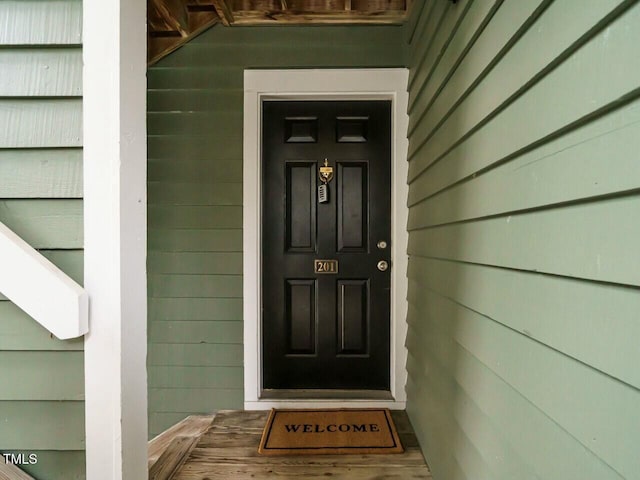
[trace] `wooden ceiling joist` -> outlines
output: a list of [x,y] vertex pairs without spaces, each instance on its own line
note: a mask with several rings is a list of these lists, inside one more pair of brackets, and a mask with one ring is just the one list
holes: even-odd
[[354,11],[328,12],[299,11],[289,10],[287,11],[249,11],[237,12],[234,16],[234,25],[239,26],[287,24],[399,24],[404,16],[404,11],[390,11],[364,12]]
[[222,22],[225,26],[229,26],[234,23],[234,17],[232,7],[230,4],[229,0],[212,0],[215,10],[220,18]]
[[313,24],[400,24],[404,22],[408,6],[412,0],[148,0],[148,60],[150,65],[177,48],[204,30],[219,22],[226,26]]
[[148,27],[151,32],[177,32],[183,37],[188,36],[188,14],[186,4],[181,0],[148,0]]

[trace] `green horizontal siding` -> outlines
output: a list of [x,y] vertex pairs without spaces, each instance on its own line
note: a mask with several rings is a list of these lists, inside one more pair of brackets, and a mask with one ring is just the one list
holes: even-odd
[[149,368],[149,382],[154,384],[159,389],[165,388],[172,389],[203,389],[207,388],[216,389],[243,389],[242,367],[222,367],[218,366],[210,367],[184,367],[162,366],[153,366]]
[[[410,354],[408,365],[409,377],[407,391],[410,398],[420,398],[420,408],[409,408],[410,417],[434,474],[434,478],[484,478],[488,479],[509,478],[541,479],[552,478],[625,478],[618,475],[572,436],[554,422],[543,412],[533,407],[526,397],[514,391],[511,386],[463,348],[430,333],[427,337],[434,338],[434,342],[421,341],[418,350],[413,342],[408,345],[417,356]],[[410,336],[421,336],[422,332],[410,329]],[[444,409],[442,405],[451,405],[458,408]],[[447,353],[444,358],[440,353],[444,348]],[[439,330],[440,325],[429,330]]]
[[149,393],[149,408],[155,412],[171,412],[176,409],[175,405],[179,405],[188,412],[195,411],[206,413],[211,413],[215,411],[210,407],[213,405],[218,405],[220,409],[233,409],[235,404],[242,404],[243,400],[243,389],[231,389],[215,388],[207,389],[203,388],[197,389],[186,388],[188,389],[174,388],[169,389],[155,388],[150,388]]
[[164,228],[165,229],[154,230],[150,236],[152,237],[149,243],[149,248],[158,251],[170,251],[174,250],[178,251],[197,252],[239,252],[242,248],[242,229],[213,229],[183,230]]
[[[418,121],[423,129],[432,122],[441,122],[447,113],[446,107],[462,100],[466,92],[488,72],[495,61],[522,32],[535,16],[539,9],[550,2],[539,0],[526,0],[518,2],[505,2],[498,0],[474,0],[472,5],[464,16],[447,48],[450,53],[443,54],[440,61],[430,64],[422,64],[419,71],[414,58],[411,63],[409,101],[410,117],[410,132]],[[424,104],[433,109],[433,118],[423,119],[424,112],[420,110]],[[426,79],[433,70],[441,73],[428,80],[427,84],[415,83],[416,79]],[[429,97],[424,96],[435,88],[441,89],[437,96]],[[445,89],[438,82],[443,77],[449,77]],[[462,4],[455,9],[465,9]],[[491,28],[486,27],[491,21]],[[416,51],[413,46],[410,51]]]
[[0,354],[15,350],[36,351],[83,350],[83,338],[64,341],[59,340],[42,327],[34,320],[11,302],[0,296]]
[[225,320],[199,320],[195,321],[180,320],[155,321],[151,326],[148,333],[150,342],[156,344],[219,344],[223,343],[234,344],[241,344],[243,340],[243,327],[241,321]]
[[[148,178],[150,182],[149,190],[159,190],[158,201],[161,205],[164,197],[172,191],[181,188],[185,189],[186,185],[192,185],[193,192],[180,192],[180,202],[187,202],[192,195],[197,195],[197,191],[208,190],[210,195],[227,188],[227,184],[235,183],[241,187],[242,177],[242,167],[233,164],[233,150],[224,143],[220,145],[213,143],[220,152],[219,159],[208,159],[206,152],[200,153],[197,147],[202,141],[207,141],[208,137],[202,137],[197,138],[189,137],[184,143],[189,152],[188,157],[178,163],[175,158],[180,158],[179,153],[175,152],[170,156],[168,152],[164,152],[165,158],[150,159],[148,165]],[[209,178],[202,176],[201,171],[203,165],[212,170],[220,170],[220,175],[217,175],[214,182]],[[176,140],[181,145],[185,138],[181,137]],[[167,141],[169,137],[160,137],[163,141]],[[188,140],[194,143],[188,145]]]
[[440,45],[447,40],[449,32],[451,31],[451,24],[456,22],[458,18],[464,15],[466,8],[454,8],[451,3],[443,2],[431,2],[432,4],[428,7],[424,7],[429,9],[428,14],[423,15],[418,26],[419,36],[414,40],[415,49],[410,50],[409,64],[414,67],[410,72],[409,85],[415,80],[415,76],[418,71],[428,71],[421,67],[432,63],[435,57],[440,56],[442,49]]
[[149,252],[148,257],[148,273],[153,274],[157,273],[164,274],[198,274],[207,275],[211,274],[228,275],[237,275],[242,274],[242,254],[230,252],[220,253],[196,252],[184,252],[180,251],[176,253],[172,252]]
[[[453,165],[436,170],[435,165],[430,175],[419,176],[413,184],[409,198],[411,209],[411,222],[415,218],[425,225],[434,225],[512,211],[529,209],[629,191],[637,187],[634,176],[638,164],[628,151],[640,148],[640,140],[636,134],[640,118],[640,101],[636,100],[619,109],[602,116],[511,160],[511,170],[492,169],[477,177],[474,182],[456,184],[439,192],[444,184],[450,184],[459,180],[460,176]],[[486,199],[481,203],[475,202],[475,198]]]
[[34,45],[77,45],[81,44],[82,22],[82,0],[1,0],[0,5],[0,45],[13,45],[17,46]]
[[[445,120],[437,131],[431,133],[425,122],[413,132],[409,153],[410,162],[409,181],[413,180],[433,163],[446,158],[445,163],[457,163],[459,174],[472,173],[525,148],[529,147],[564,129],[589,120],[590,116],[613,105],[628,95],[634,95],[640,81],[640,73],[628,68],[635,61],[637,54],[635,46],[640,40],[640,33],[635,27],[640,17],[635,11],[631,11],[618,20],[619,28],[599,31],[587,42],[563,61],[562,68],[556,68],[532,85],[513,102],[492,116],[488,116],[499,105],[494,94],[501,90],[498,80],[507,76],[486,78],[477,87],[482,95],[468,95]],[[527,129],[520,128],[518,122],[527,118]],[[505,59],[513,64],[523,56]],[[466,153],[471,151],[477,152],[472,161]],[[496,143],[489,140],[501,136],[503,141]],[[556,14],[550,7],[548,15]],[[556,92],[565,92],[560,97]],[[481,148],[489,144],[492,148]]]
[[408,411],[435,479],[496,479],[635,478],[640,466],[634,447],[640,440],[640,377],[635,367],[640,359],[637,347],[640,279],[637,258],[640,230],[632,219],[640,215],[640,164],[636,159],[640,134],[640,70],[637,60],[640,29],[640,6],[637,1],[554,2],[535,0],[516,2],[470,0],[453,4],[435,1],[416,9],[405,30],[411,68],[409,84],[409,216]]
[[79,48],[71,47],[64,48],[18,49],[0,50],[0,68],[3,72],[0,82],[0,97],[28,97],[77,96],[82,94],[82,53]]
[[84,403],[80,401],[45,401],[35,400],[31,401],[18,400],[14,401],[0,401],[0,451],[11,450],[81,450],[85,449],[84,426]]
[[[402,38],[402,29],[397,27],[363,27],[355,29],[351,26],[311,27],[288,26],[274,29],[269,27],[245,27],[237,29],[225,29],[221,26],[217,26],[193,41],[186,47],[164,59],[153,67],[154,74],[163,68],[180,67],[207,68],[218,64],[228,67],[244,68],[261,67],[266,68],[351,67],[400,66],[404,63],[403,52],[397,48]],[[227,55],[230,50],[234,51],[236,55]]]
[[[528,272],[418,257],[413,260],[408,273],[412,295],[417,295],[421,288],[428,289],[446,298],[455,298],[457,302],[474,311],[480,312],[508,328],[519,332],[591,366],[632,386],[640,386],[640,374],[635,367],[635,361],[640,361],[640,356],[634,339],[640,328],[635,318],[640,307],[640,296],[630,294],[630,288],[616,285],[604,285],[592,282],[556,276],[532,275]],[[500,301],[506,297],[513,301],[509,302]],[[581,330],[590,334],[576,335]],[[617,345],[615,350],[610,348],[611,343]],[[611,311],[610,305],[616,305],[615,311]],[[469,288],[481,284],[483,288]]]
[[149,364],[150,434],[155,435],[187,415],[243,406],[242,285],[242,176],[243,73],[246,68],[398,67],[406,64],[402,47],[403,28],[397,27],[326,27],[226,28],[217,25],[150,68],[148,76],[148,180]]
[[84,268],[84,262],[83,251],[80,249],[73,249],[53,250],[43,249],[39,250],[41,254],[59,268],[65,272],[68,276],[79,284],[83,284]]
[[[203,162],[224,162],[225,168],[219,173],[224,176],[227,167],[241,172],[241,168],[233,167],[234,159],[242,158],[242,148],[241,135],[236,135],[232,142],[225,139],[218,139],[214,142],[206,135],[178,135],[156,136],[149,136],[148,141],[149,175],[149,180],[155,180],[154,176],[155,160],[169,160],[175,162],[185,163],[185,168],[188,170],[190,160],[197,160]],[[201,182],[212,180],[205,177],[199,176]],[[215,157],[212,156],[212,147],[215,147]],[[189,181],[198,182],[190,177]],[[243,108],[239,104],[237,108]],[[161,177],[160,179],[167,180]]]
[[228,334],[225,332],[217,342],[192,344],[188,343],[172,343],[166,344],[158,343],[150,345],[148,357],[148,364],[151,366],[175,366],[186,367],[191,366],[195,367],[208,366],[242,366],[243,360],[243,346],[240,344],[234,344],[224,343],[225,338]]
[[70,353],[63,351],[45,351],[41,352],[25,351],[0,351],[0,401],[11,400],[20,400],[26,398],[33,400],[80,400],[84,399],[83,390],[83,352]]
[[[456,329],[450,332],[458,349],[463,350],[474,360],[481,363],[509,385],[513,392],[526,398],[554,422],[571,433],[581,443],[600,457],[615,460],[614,465],[619,465],[628,472],[637,470],[639,460],[633,454],[638,424],[618,412],[628,412],[631,416],[637,407],[637,390],[614,379],[580,362],[568,358],[563,353],[552,350],[537,342],[532,342],[528,336],[504,327],[491,319],[442,297],[433,296],[423,290],[419,295],[428,297],[429,305],[424,315],[429,316],[432,312],[447,313],[447,318],[456,320]],[[409,343],[414,352],[417,346],[413,336]],[[420,332],[417,338],[423,338],[425,332]],[[422,326],[415,326],[416,333]]]
[[82,146],[82,104],[81,99],[4,99],[0,98],[0,144],[5,148],[75,147]]
[[81,200],[55,199],[12,199],[0,201],[0,220],[34,248],[55,249],[82,248],[83,244],[83,205]]
[[175,112],[156,112],[147,114],[147,126],[149,135],[168,135],[197,134],[203,135],[212,134],[210,124],[216,120],[220,115],[224,115],[227,119],[224,130],[217,130],[216,133],[234,135],[242,129],[242,112],[235,109],[225,110],[197,111],[183,112],[179,111]]
[[208,86],[211,88],[193,89],[177,89],[173,88],[161,89],[155,89],[149,88],[147,94],[148,104],[153,105],[154,111],[148,113],[149,117],[155,114],[178,112],[180,114],[184,111],[192,111],[196,110],[205,111],[210,111],[214,110],[223,111],[231,111],[240,109],[243,101],[243,88],[224,89],[214,86]]
[[0,185],[0,198],[82,198],[82,152],[81,148],[59,149],[39,149],[0,149],[0,177],[3,181]]
[[149,301],[149,310],[151,315],[158,320],[242,320],[242,299],[238,298],[172,298],[151,298]]
[[[82,2],[78,0],[0,0],[0,162],[0,220],[80,284],[83,279],[82,160],[82,52],[80,47],[82,27]],[[60,341],[0,293],[0,452],[37,454],[37,463],[20,467],[36,478],[46,480],[83,480],[85,475],[83,338]]]
[[240,206],[224,205],[200,205],[196,206],[188,205],[171,206],[163,205],[150,205],[148,209],[148,215],[150,224],[156,228],[169,229],[196,229],[223,228],[237,229],[242,227],[241,218],[241,214],[242,210]]
[[[154,274],[149,276],[148,281],[149,297],[170,298],[179,298],[183,297],[196,298],[205,298],[217,295],[224,298],[238,298],[242,297],[242,275],[192,275],[184,274],[180,275],[172,274]],[[234,249],[229,251],[236,251],[239,247],[236,241]],[[222,232],[214,231],[211,233],[217,236]],[[191,243],[187,241],[187,246]],[[232,231],[235,237],[235,231]]]
[[[242,182],[236,182],[216,183],[213,187],[205,183],[200,184],[175,182],[169,185],[159,181],[148,181],[148,194],[157,199],[157,205],[236,205],[241,202],[242,196]],[[235,171],[232,177],[235,181],[238,175]]]
[[[540,272],[638,286],[640,282],[640,272],[637,264],[629,261],[635,254],[640,243],[640,223],[624,221],[640,216],[640,195],[631,195],[622,197],[540,211],[518,214],[432,228],[412,230],[408,248],[410,255],[446,259]],[[581,232],[580,248],[576,248],[576,239],[567,233],[568,228]]]

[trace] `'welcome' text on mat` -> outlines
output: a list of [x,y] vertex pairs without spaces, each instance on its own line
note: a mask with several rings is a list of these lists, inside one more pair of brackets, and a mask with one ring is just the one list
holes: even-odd
[[267,455],[326,454],[343,454],[402,453],[403,449],[390,413],[389,409],[333,409],[285,410],[273,409],[270,414],[261,439],[259,453]]

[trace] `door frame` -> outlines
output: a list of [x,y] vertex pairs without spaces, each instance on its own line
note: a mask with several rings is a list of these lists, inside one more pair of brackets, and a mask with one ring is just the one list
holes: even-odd
[[[405,385],[407,377],[406,368],[407,349],[404,345],[407,331],[407,257],[408,233],[406,228],[408,217],[407,153],[408,105],[407,83],[409,70],[403,68],[384,69],[306,69],[284,70],[244,70],[243,184],[243,296],[244,330],[244,408],[250,410],[270,409],[276,407],[294,408],[343,407],[385,407],[404,410],[406,403]],[[390,353],[390,392],[393,400],[299,399],[262,399],[261,268],[261,163],[262,100],[392,100],[391,196],[391,257],[392,261],[391,284]]]

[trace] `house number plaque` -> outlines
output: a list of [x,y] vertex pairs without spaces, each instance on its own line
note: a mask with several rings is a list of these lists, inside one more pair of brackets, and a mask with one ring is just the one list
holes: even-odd
[[315,273],[320,274],[338,274],[338,260],[334,260],[316,259],[314,262],[314,269]]

